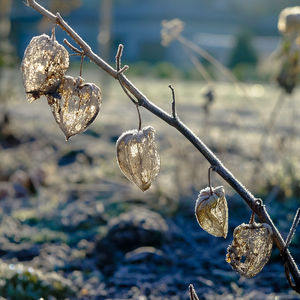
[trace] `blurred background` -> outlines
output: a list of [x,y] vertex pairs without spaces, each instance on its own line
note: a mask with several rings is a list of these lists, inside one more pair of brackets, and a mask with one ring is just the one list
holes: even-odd
[[[200,228],[194,216],[195,201],[200,190],[208,185],[207,171],[209,164],[177,131],[141,108],[142,126],[151,125],[156,129],[156,139],[161,159],[161,172],[148,192],[143,193],[123,176],[117,165],[115,143],[122,132],[138,127],[136,108],[123,92],[119,84],[87,59],[83,63],[83,78],[98,85],[103,91],[103,102],[98,117],[84,133],[74,136],[67,142],[53,118],[45,96],[29,105],[23,86],[20,65],[24,51],[32,37],[44,33],[51,35],[51,24],[22,0],[0,0],[0,269],[0,296],[11,299],[188,299],[188,284],[193,283],[200,299],[300,299],[288,286],[278,250],[274,249],[270,260],[261,273],[251,279],[240,277],[225,261],[227,247],[231,242],[234,228],[250,218],[251,212],[238,195],[215,173],[212,177],[213,186],[224,185],[229,207],[229,231],[227,239],[212,237]],[[172,97],[168,84],[175,88],[178,116],[210,147],[241,182],[256,196],[262,198],[278,229],[286,237],[300,201],[299,123],[298,43],[280,34],[277,27],[279,13],[284,7],[298,5],[300,1],[185,0],[145,1],[131,0],[42,0],[38,2],[54,13],[58,11],[98,55],[113,65],[119,43],[124,44],[122,63],[130,65],[126,75],[151,101],[170,113]],[[71,57],[68,75],[79,76],[80,58]],[[298,230],[292,242],[291,251],[296,259],[300,257]],[[62,44],[67,35],[57,26],[56,39]]]

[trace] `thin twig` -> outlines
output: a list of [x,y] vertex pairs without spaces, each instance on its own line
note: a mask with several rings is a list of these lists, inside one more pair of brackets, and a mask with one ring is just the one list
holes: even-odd
[[[84,50],[86,56],[103,70],[114,78],[119,80],[130,93],[138,100],[138,104],[146,109],[164,121],[178,130],[185,138],[191,142],[194,146],[206,159],[214,168],[215,171],[240,195],[247,205],[254,211],[261,221],[270,225],[273,231],[274,243],[282,254],[285,248],[285,242],[266,210],[265,206],[259,206],[255,204],[256,199],[253,194],[243,186],[223,164],[213,152],[182,122],[178,119],[174,119],[172,115],[170,115],[153,103],[137,88],[134,85],[123,73],[121,74],[93,52],[88,44],[63,20],[59,14],[54,15],[36,2],[35,0],[27,0],[29,5],[43,15],[48,18],[51,22],[56,23],[65,31],[69,34],[72,39]],[[295,282],[298,287],[300,287],[300,273],[296,264],[288,249],[287,249],[284,254],[286,262]]]
[[74,46],[66,39],[64,39],[63,42],[73,51],[79,55],[81,55],[84,53],[82,52],[84,51],[80,50]]
[[210,195],[213,195],[213,190],[211,184],[211,172],[213,169],[213,168],[211,165],[208,169],[208,182],[210,190]]
[[124,47],[122,44],[119,44],[117,52],[115,58],[116,63],[116,67],[117,71],[119,71],[121,67],[121,59]]
[[[125,93],[129,98],[135,105],[139,105],[138,101],[137,100],[133,98],[120,79],[123,72],[122,70],[125,68],[121,68],[121,59],[123,51],[124,46],[121,44],[119,44],[117,52],[115,57],[115,61],[117,73],[117,79],[119,82],[122,88]],[[140,114],[139,114],[139,118],[140,118]],[[139,110],[138,109],[138,114],[139,112]],[[124,67],[126,67],[125,65]],[[127,67],[126,69],[128,69]]]
[[195,44],[187,39],[181,35],[180,34],[177,38],[177,39],[181,44],[191,49],[197,53],[214,66],[215,66],[215,68],[221,72],[226,76],[230,78],[233,83],[243,92],[243,94],[247,95],[247,93],[243,87],[241,85],[236,78],[228,68],[227,68],[206,51],[198,45]]
[[171,89],[172,93],[172,115],[175,120],[178,118],[176,111],[176,104],[175,95],[175,91],[173,87],[172,86],[172,85],[167,86]]
[[138,131],[142,130],[141,129],[142,123],[141,116],[139,108],[139,106],[140,105],[136,104],[136,107],[138,115],[139,122],[138,125]]
[[84,60],[84,54],[81,55],[80,66],[80,75],[78,76],[82,77],[83,62]]
[[198,296],[197,295],[193,285],[191,283],[189,286],[189,292],[190,300],[199,300]]
[[56,40],[55,29],[55,25],[53,25],[52,30],[51,38],[53,42],[54,41]]
[[295,233],[296,229],[299,224],[300,220],[300,208],[298,208],[296,213],[291,227],[288,235],[285,242],[286,244],[286,249],[288,248],[290,244]]
[[124,65],[117,73],[117,75],[119,75],[129,69],[129,66],[128,65]]
[[189,57],[191,61],[195,67],[202,76],[207,83],[209,87],[213,85],[213,80],[209,73],[208,73],[203,65],[200,61],[196,56],[195,54],[190,51],[192,50],[188,48],[182,44],[181,44],[185,52]]

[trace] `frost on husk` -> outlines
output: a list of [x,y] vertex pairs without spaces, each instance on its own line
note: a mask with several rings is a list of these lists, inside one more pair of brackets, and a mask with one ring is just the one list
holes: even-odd
[[84,83],[84,80],[80,77],[76,79],[69,76],[65,76],[55,94],[48,96],[48,103],[51,108],[55,120],[65,135],[67,140],[72,136],[82,132],[91,124],[96,117],[100,109],[101,102],[101,89],[94,84],[90,83]]
[[270,257],[272,249],[273,241],[272,234],[272,230],[270,226],[266,223],[262,223],[244,224],[244,223],[235,228],[234,233],[234,238],[232,244],[228,247],[227,252],[228,250],[226,261],[240,274],[250,278],[254,276],[260,272],[268,261]]
[[226,238],[228,231],[228,211],[227,202],[225,196],[225,191],[222,185],[216,188],[212,188],[212,195],[209,187],[201,190],[197,199],[195,207],[195,214],[198,222],[201,227],[206,231],[212,235],[218,237],[222,237]]
[[43,95],[54,92],[58,88],[65,73],[69,66],[69,55],[66,49],[56,41],[51,39],[47,34],[43,34],[39,36],[33,37],[26,49],[24,55],[21,66],[25,90],[27,94],[27,99],[30,103]]
[[149,126],[139,131],[137,130],[133,130],[125,132],[120,136],[116,144],[117,150],[117,158],[120,169],[129,180],[133,182],[143,191],[147,190],[151,185],[152,182],[158,174],[160,169],[160,160],[155,141],[155,131],[153,127]]

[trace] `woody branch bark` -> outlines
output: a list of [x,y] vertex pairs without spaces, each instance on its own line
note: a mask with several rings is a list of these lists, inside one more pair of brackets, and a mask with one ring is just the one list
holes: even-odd
[[58,13],[55,15],[36,2],[35,0],[27,0],[27,5],[31,7],[47,18],[53,23],[59,25],[80,47],[84,51],[84,55],[88,57],[92,61],[111,76],[116,79],[136,98],[139,106],[142,106],[155,115],[179,131],[185,138],[191,142],[194,146],[207,160],[211,165],[214,171],[218,173],[243,199],[254,213],[258,216],[261,221],[267,223],[272,227],[273,231],[274,242],[281,254],[293,278],[295,284],[295,288],[300,294],[300,274],[297,266],[294,260],[286,246],[285,241],[274,224],[265,207],[260,201],[255,201],[257,200],[252,193],[243,186],[223,164],[211,150],[177,117],[169,114],[154,104],[122,73],[112,67],[105,61],[92,51],[91,47],[68,25]]

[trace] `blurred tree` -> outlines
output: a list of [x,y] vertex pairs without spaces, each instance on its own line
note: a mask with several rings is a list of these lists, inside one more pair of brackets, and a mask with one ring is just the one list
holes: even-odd
[[[111,38],[112,16],[112,0],[102,0],[100,1],[99,10],[99,33],[97,38],[99,51],[104,60],[109,61],[110,61],[112,51],[111,50],[111,45],[112,41]],[[105,74],[100,74],[101,78],[100,79],[107,88],[106,90],[108,91],[110,82],[108,78]]]
[[251,33],[244,31],[237,36],[235,44],[233,48],[232,53],[229,60],[229,68],[233,68],[239,64],[247,64],[256,65],[258,58],[255,50],[252,45],[252,38]]
[[10,65],[14,63],[14,49],[9,40],[9,36],[11,28],[10,15],[10,13],[12,5],[12,0],[1,0],[0,3],[0,67]]

